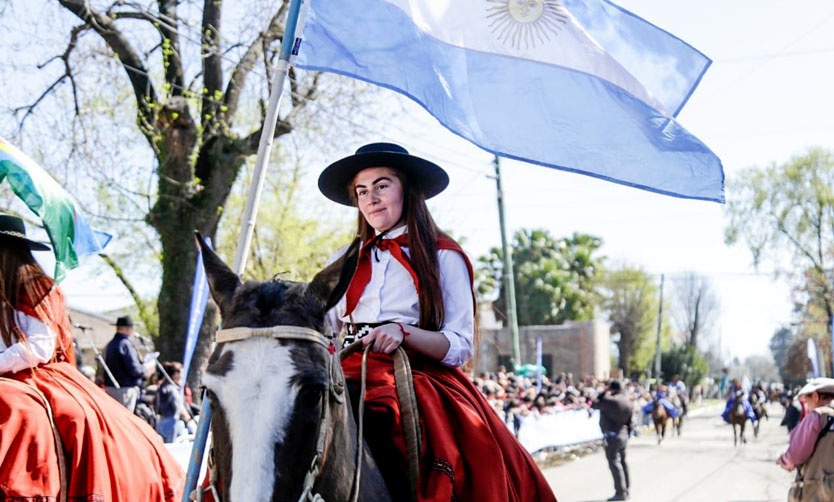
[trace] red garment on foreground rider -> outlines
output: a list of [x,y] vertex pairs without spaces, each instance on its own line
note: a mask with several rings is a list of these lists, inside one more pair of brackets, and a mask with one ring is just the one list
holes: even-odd
[[[552,491],[534,460],[515,438],[479,391],[460,369],[449,367],[414,354],[410,354],[415,396],[418,404],[422,439],[418,494],[419,501],[442,501],[459,500],[508,502],[555,501]],[[384,440],[393,444],[397,454],[392,458],[378,458],[378,448],[375,452],[377,465],[394,461],[407,473],[406,443],[403,435],[399,403],[396,393],[393,365],[389,355],[374,353],[368,356],[367,386],[365,403],[366,423],[365,434],[385,435]],[[362,354],[356,353],[343,360],[343,369],[347,380],[359,381]],[[388,426],[379,431],[379,424],[388,422]]]
[[89,502],[134,501],[177,501],[181,499],[184,482],[184,474],[155,431],[113,399],[65,360],[72,360],[71,335],[61,290],[56,285],[35,308],[28,305],[19,306],[20,312],[43,322],[56,337],[54,360],[33,368],[0,375],[0,498],[6,502],[30,502],[34,500],[55,500],[59,494],[62,475],[59,468],[53,431],[44,398],[49,404],[65,455],[67,494],[69,500]]

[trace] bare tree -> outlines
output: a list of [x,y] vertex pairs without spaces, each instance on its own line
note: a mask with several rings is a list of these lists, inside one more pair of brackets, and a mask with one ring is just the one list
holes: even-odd
[[675,307],[673,315],[679,331],[685,336],[684,342],[693,346],[696,350],[699,348],[698,343],[704,343],[704,339],[708,337],[714,327],[720,312],[720,303],[708,277],[693,272],[689,272],[675,280]]

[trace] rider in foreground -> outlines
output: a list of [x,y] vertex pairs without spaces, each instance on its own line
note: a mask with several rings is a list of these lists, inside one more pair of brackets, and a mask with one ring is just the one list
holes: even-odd
[[[331,164],[319,177],[319,188],[325,196],[338,203],[359,208],[357,232],[364,244],[355,274],[346,294],[329,315],[336,331],[345,330],[345,345],[360,338],[373,351],[369,358],[365,404],[368,441],[395,500],[408,500],[407,455],[400,404],[395,387],[391,353],[401,345],[409,355],[422,431],[417,489],[419,501],[551,501],[556,499],[538,467],[460,368],[473,356],[475,319],[471,264],[457,243],[438,230],[424,201],[440,193],[448,185],[448,176],[438,165],[414,156],[398,145],[378,143],[361,147],[355,154]],[[342,362],[347,381],[355,386],[360,378],[361,354],[356,353]]]
[[0,213],[0,501],[131,501],[166,502],[180,500],[184,483],[183,471],[165,448],[158,434],[75,368],[71,326],[62,291],[33,258],[32,251],[48,251],[47,245],[27,239],[23,220]]

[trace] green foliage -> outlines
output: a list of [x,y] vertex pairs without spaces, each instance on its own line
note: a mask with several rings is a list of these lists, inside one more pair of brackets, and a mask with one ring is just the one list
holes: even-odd
[[688,344],[683,344],[666,351],[662,352],[661,361],[661,370],[663,381],[670,381],[672,376],[677,374],[686,385],[687,389],[691,389],[696,385],[701,383],[703,379],[708,373],[708,366],[706,361],[694,347]]
[[[289,168],[279,169],[266,179],[258,218],[244,275],[246,279],[264,280],[279,275],[286,280],[309,281],[338,249],[351,241],[352,222],[334,220],[322,221],[317,211],[309,210],[310,205],[301,199],[304,188],[300,184],[301,176],[300,167],[284,159],[278,165],[283,166],[290,164]],[[251,169],[230,196],[224,209],[224,222],[231,222],[227,225],[222,224],[219,230],[218,252],[231,263],[235,254],[241,228],[237,222],[242,222],[251,175]]]
[[[648,367],[654,356],[657,325],[658,300],[659,294],[655,279],[642,269],[625,266],[618,269],[607,271],[602,282],[602,300],[599,306],[606,312],[606,317],[611,325],[611,334],[620,334],[618,345],[620,356],[619,366],[630,376],[642,374]],[[668,323],[664,323],[666,327],[668,334]]]
[[[787,350],[781,368],[785,375],[784,383],[796,385],[804,384],[807,378],[813,376],[812,367],[812,363],[808,357],[807,344],[808,338],[800,334],[795,339],[790,345]],[[817,348],[819,353],[820,348],[818,343]]]
[[771,338],[769,345],[774,360],[778,368],[779,376],[784,383],[793,382],[793,378],[788,374],[787,367],[787,354],[790,347],[796,338],[795,334],[789,329],[785,327],[782,327],[775,332]]
[[[544,325],[561,324],[568,320],[589,320],[594,318],[597,301],[595,290],[599,275],[602,269],[603,259],[594,255],[602,243],[601,239],[590,235],[575,233],[569,238],[555,239],[544,229],[531,230],[523,229],[516,232],[512,244],[516,299],[519,325]],[[496,311],[505,311],[506,293],[503,282],[503,251],[493,247],[488,254],[478,258],[478,294],[483,297],[495,296],[497,291]]]
[[834,152],[813,147],[805,155],[794,157],[782,165],[772,165],[764,169],[747,169],[729,184],[727,192],[733,195],[725,209],[730,221],[724,232],[727,244],[742,243],[748,247],[757,266],[767,260],[772,261],[778,270],[791,280],[797,293],[800,310],[808,310],[815,306],[823,312],[826,325],[830,325],[834,317],[834,256],[831,252],[834,247]]

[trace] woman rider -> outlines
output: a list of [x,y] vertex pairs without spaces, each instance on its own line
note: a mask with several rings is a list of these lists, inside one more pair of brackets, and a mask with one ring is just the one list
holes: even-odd
[[[337,203],[358,208],[357,234],[364,241],[357,270],[345,295],[329,315],[335,330],[345,332],[345,345],[357,339],[370,348],[365,402],[367,439],[395,499],[407,499],[409,481],[406,477],[407,455],[401,424],[401,411],[395,387],[391,353],[401,345],[409,355],[421,427],[420,464],[417,485],[418,500],[547,501],[556,499],[538,467],[460,368],[473,356],[475,312],[471,264],[457,243],[438,229],[424,201],[446,189],[449,177],[438,165],[411,155],[398,144],[376,143],[360,147],[355,154],[331,164],[320,174],[319,187],[324,195]],[[346,378],[355,387],[359,381],[361,354],[356,353],[343,361]]]

